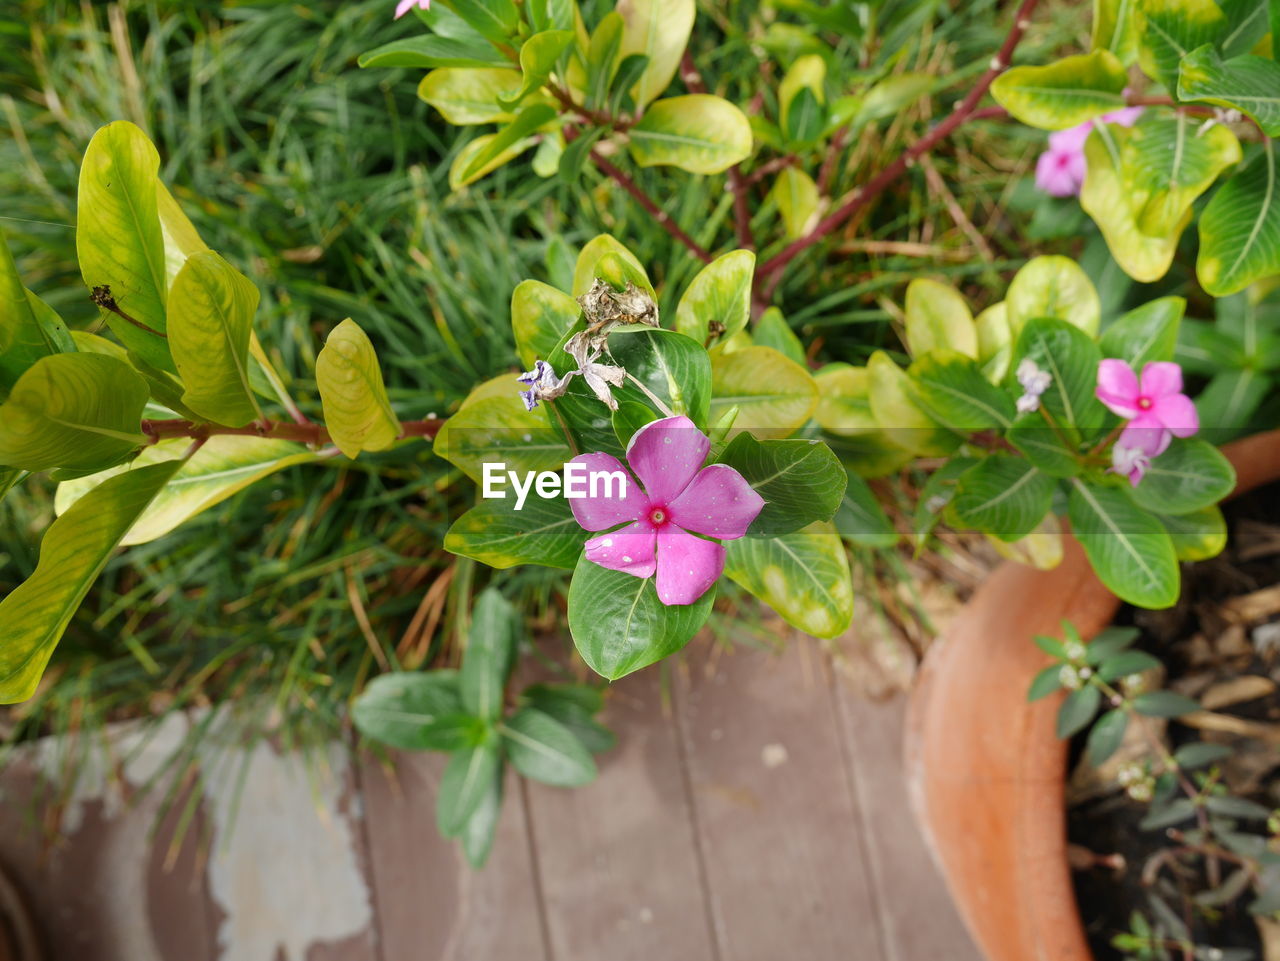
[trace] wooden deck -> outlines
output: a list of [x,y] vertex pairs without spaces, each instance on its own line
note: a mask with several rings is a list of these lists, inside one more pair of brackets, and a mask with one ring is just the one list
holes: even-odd
[[[499,836],[487,869],[473,873],[434,828],[433,792],[443,767],[438,755],[402,756],[394,777],[371,757],[353,763],[337,748],[323,777],[263,744],[236,759],[223,745],[201,744],[203,784],[185,786],[192,803],[175,808],[157,829],[158,791],[135,802],[120,795],[119,783],[142,784],[182,730],[160,731],[147,743],[136,730],[113,737],[121,778],[94,778],[75,798],[63,841],[50,852],[35,840],[32,767],[67,764],[54,743],[4,772],[0,823],[0,862],[21,881],[45,926],[53,961],[812,961],[979,961],[910,819],[900,759],[902,703],[871,704],[846,691],[814,644],[797,641],[782,655],[744,649],[713,653],[703,645],[666,677],[652,668],[616,684],[605,719],[619,731],[620,746],[601,759],[601,777],[589,787],[569,792],[510,780]],[[170,840],[184,810],[195,814],[187,842],[175,849]],[[195,836],[215,839],[203,852]]]

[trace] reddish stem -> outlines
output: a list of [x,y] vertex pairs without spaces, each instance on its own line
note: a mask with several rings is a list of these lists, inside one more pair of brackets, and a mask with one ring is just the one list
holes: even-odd
[[[153,445],[164,439],[191,438],[201,443],[213,436],[256,436],[264,438],[284,439],[320,447],[331,442],[331,437],[324,425],[310,422],[303,424],[280,421],[257,422],[238,428],[194,422],[181,419],[143,420],[140,429]],[[402,422],[400,438],[418,437],[434,438],[443,421],[437,417],[424,420]]]

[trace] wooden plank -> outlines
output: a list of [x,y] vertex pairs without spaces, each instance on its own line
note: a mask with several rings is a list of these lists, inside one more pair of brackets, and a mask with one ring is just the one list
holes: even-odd
[[882,960],[875,893],[865,866],[866,846],[842,758],[827,661],[810,641],[794,635],[780,654],[744,648],[695,653],[675,687],[678,720],[685,747],[722,961],[775,961],[780,958],[856,958],[862,961]]
[[910,807],[903,760],[903,738],[906,707],[905,697],[877,703],[859,696],[844,683],[836,682],[836,695],[852,769],[854,788],[868,844],[869,862],[880,896],[878,900],[886,950],[886,961],[923,961],[942,957],[950,961],[984,961],[958,915],[941,876],[919,830]]
[[502,815],[488,865],[478,872],[467,865],[455,842],[440,838],[435,824],[435,794],[446,761],[441,754],[396,754],[393,774],[369,755],[362,760],[361,779],[382,950],[384,960],[419,959],[426,961],[533,961],[546,958],[536,884],[520,789],[513,774],[508,776]]
[[600,777],[588,787],[567,791],[530,783],[526,789],[553,954],[557,961],[650,961],[657,958],[708,961],[716,957],[675,723],[662,701],[660,668],[650,668],[612,685],[602,720],[618,734],[618,747],[600,758]]

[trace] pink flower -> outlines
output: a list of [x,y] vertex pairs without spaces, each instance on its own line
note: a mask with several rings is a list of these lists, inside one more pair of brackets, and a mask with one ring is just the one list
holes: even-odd
[[611,531],[586,541],[585,558],[603,567],[645,578],[655,575],[658,598],[666,605],[686,605],[697,601],[716,581],[724,569],[725,549],[719,542],[699,537],[694,533],[725,540],[742,537],[766,503],[734,467],[716,464],[702,467],[711,443],[686,416],[675,416],[651,422],[634,433],[625,456],[644,489],[615,457],[601,452],[578,455],[572,461],[585,464],[588,471],[622,472],[626,479],[624,496],[571,498],[569,503],[579,524],[588,531]]
[[1142,449],[1126,447],[1118,443],[1112,447],[1112,472],[1127,476],[1132,487],[1137,487],[1150,465],[1150,458]]
[[1096,122],[1100,121],[1132,126],[1143,111],[1143,107],[1128,107],[1104,115],[1071,128],[1051,133],[1048,139],[1049,149],[1038,157],[1036,169],[1036,185],[1043,191],[1053,196],[1064,197],[1078,194],[1086,175],[1086,163],[1084,153],[1085,143]]
[[1117,442],[1118,446],[1139,450],[1149,457],[1156,457],[1167,448],[1172,436],[1189,437],[1198,430],[1198,415],[1194,404],[1182,391],[1182,373],[1178,364],[1169,362],[1150,362],[1145,365],[1140,379],[1128,363],[1117,359],[1105,359],[1100,362],[1096,395],[1101,402],[1118,415],[1129,420]]
[[398,19],[404,15],[416,6],[423,10],[429,10],[430,6],[430,0],[400,0],[396,7],[395,18]]

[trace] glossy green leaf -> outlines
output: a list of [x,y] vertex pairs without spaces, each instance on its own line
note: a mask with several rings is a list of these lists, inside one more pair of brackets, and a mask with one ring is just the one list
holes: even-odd
[[647,67],[631,89],[633,101],[642,108],[661,94],[671,83],[689,39],[695,16],[695,0],[619,0],[616,7],[624,22],[620,55],[642,54],[648,57]]
[[951,350],[975,359],[978,355],[978,341],[973,316],[963,297],[951,285],[924,278],[912,280],[906,291],[905,316],[906,339],[908,348],[913,357],[919,357],[936,350]]
[[189,257],[209,249],[199,235],[195,227],[162,182],[156,181],[157,211],[160,222],[165,258],[165,277],[167,286],[171,288],[179,272]]
[[[780,126],[791,141],[806,142],[815,139],[824,126],[825,83],[827,71],[827,64],[825,58],[815,53],[796,58],[788,68],[778,87],[778,102],[780,106]],[[809,95],[801,100],[800,95],[806,91]]]
[[565,334],[581,317],[582,311],[577,301],[556,288],[535,280],[525,280],[515,287],[511,300],[511,322],[517,350],[521,363],[527,369],[531,369],[536,359],[549,357]]
[[791,625],[816,637],[832,638],[847,630],[852,620],[854,602],[850,569],[844,546],[830,524],[817,524],[808,529],[770,538],[749,537],[726,542],[726,575],[750,593],[770,606]]
[[805,172],[794,166],[788,166],[779,173],[770,194],[781,216],[786,237],[793,240],[807,234],[816,220],[821,199],[816,182]]
[[1124,106],[1123,91],[1127,83],[1127,76],[1121,61],[1109,50],[1100,49],[1088,54],[1067,57],[1045,66],[1022,66],[1011,68],[997,78],[991,86],[992,97],[1018,120],[1040,129],[1057,130],[1069,128]]
[[780,310],[776,307],[770,307],[764,311],[751,332],[752,341],[755,345],[773,348],[794,362],[803,366],[807,362],[804,347]]
[[1223,0],[1219,4],[1226,21],[1224,31],[1217,43],[1224,56],[1231,57],[1252,51],[1267,34],[1270,26],[1268,22],[1268,0]]
[[514,94],[500,97],[503,107],[513,108],[529,95],[538,90],[547,82],[561,55],[574,41],[574,33],[568,30],[556,30],[537,33],[527,39],[521,47],[519,57],[522,74],[520,85]]
[[1215,505],[1190,513],[1179,515],[1157,514],[1160,520],[1172,538],[1176,554],[1180,561],[1198,561],[1218,556],[1226,547],[1228,535],[1225,519],[1220,508]]
[[752,285],[756,261],[754,251],[736,250],[723,255],[701,269],[680,298],[676,314],[676,330],[704,345],[713,339],[726,340],[745,328],[750,317]]
[[489,43],[434,35],[424,35],[393,41],[361,55],[358,59],[359,67],[460,68],[510,68],[510,61]]
[[584,245],[575,263],[572,294],[575,298],[587,293],[594,281],[600,275],[599,266],[606,257],[614,256],[620,258],[630,269],[630,278],[638,286],[644,289],[652,296],[655,291],[641,263],[631,251],[610,234],[600,234]]
[[119,309],[153,332],[148,332],[113,313],[106,313],[107,323],[122,342],[153,365],[166,370],[175,369],[165,340],[167,291],[165,249],[157,205],[159,154],[142,130],[124,120],[101,127],[88,144],[81,167],[78,191],[76,245],[82,275],[87,287],[108,287]]
[[326,424],[333,441],[346,456],[354,458],[363,451],[378,451],[391,446],[400,435],[400,423],[391,407],[374,347],[359,325],[348,317],[331,332],[316,362],[316,380],[323,404]]
[[1264,139],[1263,149],[1217,191],[1203,211],[1199,222],[1200,248],[1196,266],[1197,278],[1208,293],[1220,297],[1235,293],[1257,280],[1280,272],[1280,167],[1273,142]]
[[1137,307],[1113,321],[1103,332],[1099,344],[1103,356],[1125,360],[1135,370],[1140,371],[1147,362],[1173,361],[1178,337],[1179,326],[1185,311],[1186,301],[1180,297],[1162,297]]
[[1069,436],[1070,432],[1050,427],[1039,410],[1018,416],[1007,434],[1007,440],[1042,472],[1054,477],[1069,477],[1079,475],[1083,469],[1078,453],[1079,448],[1078,435]]
[[1280,62],[1268,58],[1247,54],[1224,60],[1214,45],[1206,44],[1194,50],[1182,60],[1177,86],[1178,99],[1210,103],[1220,107],[1237,109],[1254,119],[1268,136],[1280,136]]
[[1094,338],[1100,327],[1101,305],[1096,289],[1086,273],[1075,261],[1063,256],[1041,256],[1028,261],[1015,275],[1009,286],[1006,299],[1010,327],[1015,339],[1029,319],[1037,317],[1055,318],[1066,321]]
[[178,465],[171,463],[140,468],[110,480],[52,523],[45,534],[36,571],[0,602],[0,621],[5,627],[5,642],[0,651],[0,703],[15,703],[31,697],[56,646],[76,610],[122,538],[158,492],[172,476]]
[[899,539],[898,533],[866,481],[851,470],[847,470],[847,484],[833,522],[837,533],[851,542],[865,547],[886,548],[895,546]]
[[605,15],[597,25],[587,45],[586,62],[585,100],[589,107],[600,108],[606,100],[620,61],[619,52],[621,47],[624,24],[620,14],[615,11]]
[[1024,458],[996,453],[992,453],[958,479],[951,507],[958,521],[967,526],[1007,541],[1014,541],[1031,533],[1050,510],[1055,485],[1053,479],[1042,473]]
[[1141,607],[1159,608],[1171,606],[1178,598],[1180,578],[1172,540],[1158,519],[1140,508],[1120,488],[1089,483],[1073,478],[1068,509],[1073,533],[1081,543],[1095,571],[1110,590],[1123,600]]
[[1225,370],[1213,376],[1195,401],[1202,423],[1212,428],[1214,440],[1219,442],[1237,436],[1251,428],[1265,428],[1273,425],[1257,422],[1256,414],[1275,384],[1273,379],[1250,368]]
[[818,404],[813,413],[813,418],[826,432],[846,437],[860,436],[880,432],[880,426],[873,413],[870,402],[870,375],[867,368],[833,362],[820,370],[813,377],[819,392]]
[[437,794],[437,828],[444,837],[457,837],[467,825],[469,819],[491,795],[494,783],[502,777],[502,754],[496,739],[491,739],[454,752],[446,766]]
[[808,440],[758,440],[747,432],[734,438],[716,461],[736,469],[765,501],[765,506],[750,527],[748,536],[774,536],[799,530],[816,521],[829,521],[840,505],[846,482],[846,471],[826,444]]
[[749,430],[761,438],[779,438],[788,436],[809,420],[818,403],[818,389],[814,379],[805,368],[769,347],[752,346],[741,350],[717,356],[712,363],[712,393],[710,421],[714,422],[729,409],[736,406],[740,411],[735,426],[737,430]]
[[[455,154],[449,173],[449,184],[451,189],[456,191],[467,185],[475,182],[539,144],[539,136],[533,135],[511,142],[505,140],[498,144],[499,134],[486,134],[475,138]],[[489,158],[478,169],[474,169],[473,160],[482,155]],[[493,152],[495,143],[498,143],[497,153]]]
[[657,101],[650,105],[640,122],[629,130],[629,149],[634,160],[640,166],[672,165],[694,174],[716,174],[747,158],[752,150],[752,132],[746,117],[738,108],[726,100],[707,94],[690,94]]
[[1229,461],[1211,444],[1199,438],[1174,439],[1166,451],[1153,459],[1142,481],[1132,492],[1135,502],[1149,511],[1171,514],[1184,514],[1212,506],[1230,494],[1235,485],[1235,473]]
[[81,470],[111,466],[147,440],[140,432],[140,418],[148,397],[147,383],[126,363],[98,353],[55,354],[38,360],[19,379],[5,403],[0,406],[0,464],[36,471],[58,468]]
[[505,463],[508,469],[522,471],[558,470],[572,455],[564,441],[552,431],[542,410],[527,411],[517,392],[520,386],[512,377],[510,395],[486,397],[464,405],[442,425],[433,443],[433,451],[460,469],[477,484],[483,482],[484,463]]
[[1041,404],[1052,416],[1056,424],[1073,442],[1081,435],[1087,437],[1104,423],[1108,414],[1094,395],[1101,356],[1099,348],[1092,338],[1068,322],[1050,317],[1035,317],[1024,325],[1018,337],[1012,367],[1016,370],[1024,359],[1029,359],[1052,377],[1048,387],[1041,397]]
[[483,500],[453,523],[445,536],[444,547],[453,553],[472,558],[495,568],[503,569],[530,563],[571,570],[576,565],[586,534],[572,515],[568,502],[562,498],[544,498],[531,496],[517,512],[511,503],[494,500]]
[[501,129],[491,140],[487,140],[482,148],[469,155],[457,173],[457,180],[463,184],[473,182],[490,169],[490,164],[504,155],[533,135],[536,131],[556,118],[556,109],[547,104],[533,103],[523,108],[514,120]]
[[956,431],[964,433],[988,429],[1006,429],[1012,424],[1015,414],[1013,401],[1006,392],[987,381],[973,359],[953,351],[934,351],[915,361],[908,372],[915,384],[924,407],[941,423]]
[[517,711],[502,723],[500,730],[508,759],[518,772],[531,779],[557,787],[576,787],[590,783],[597,776],[597,768],[589,751],[568,728],[549,715],[533,707],[526,707]]
[[1180,63],[1191,51],[1214,40],[1225,31],[1226,21],[1219,6],[1212,0],[1139,0],[1140,13],[1138,30],[1139,62],[1143,70],[1149,77],[1162,83],[1171,94],[1177,94]]
[[351,715],[353,722],[362,735],[401,750],[447,750],[465,746],[457,743],[459,732],[467,729],[459,722],[475,721],[465,717],[459,692],[457,671],[439,670],[428,672],[408,672],[385,674],[373,678],[352,704]]
[[183,461],[191,442],[185,439],[169,440],[147,447],[132,463],[59,484],[55,500],[56,513],[63,514],[84,496],[110,478],[144,466],[182,461],[172,479],[156,496],[121,541],[123,547],[151,542],[175,529],[187,521],[262,479],[288,467],[316,461],[319,455],[300,444],[283,440],[231,435],[210,437],[200,449]]
[[0,399],[6,397],[20,376],[41,357],[61,352],[73,352],[77,349],[69,333],[56,314],[23,286],[2,230],[0,230]]
[[1011,367],[1013,336],[1009,322],[1007,305],[1002,301],[983,310],[974,320],[978,344],[977,358],[984,373],[992,383],[1001,383]]
[[202,251],[188,258],[175,278],[170,295],[168,338],[173,361],[185,387],[182,402],[204,420],[239,428],[263,416],[254,397],[249,376],[249,342],[253,319],[260,298],[254,284],[214,251]]
[[521,85],[522,77],[519,71],[503,68],[458,68],[449,67],[432,70],[419,83],[417,96],[437,110],[451,125],[469,125],[509,122],[515,116],[512,111],[499,103],[499,97]]
[[451,9],[469,26],[485,39],[497,44],[507,44],[520,23],[520,11],[512,0],[450,0]]
[[1136,60],[1138,53],[1138,0],[1093,0],[1093,13],[1091,43],[1091,49],[1106,49],[1115,55],[1122,65],[1129,66]]
[[575,570],[568,595],[568,620],[576,648],[588,666],[603,677],[616,680],[682,649],[707,620],[716,593],[714,586],[692,605],[667,606],[658,599],[653,578],[643,579],[621,572],[606,569],[582,557]]
[[491,587],[479,594],[472,607],[470,629],[459,676],[459,690],[463,705],[468,713],[490,721],[496,720],[502,713],[505,686],[514,662],[521,623],[515,609],[496,589]]

